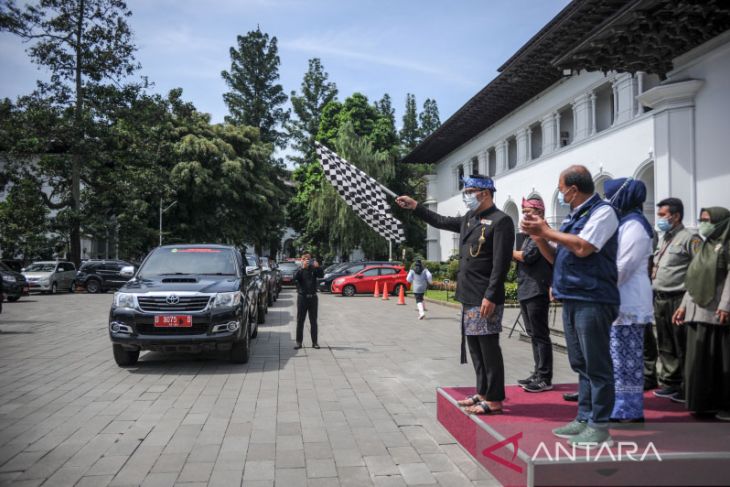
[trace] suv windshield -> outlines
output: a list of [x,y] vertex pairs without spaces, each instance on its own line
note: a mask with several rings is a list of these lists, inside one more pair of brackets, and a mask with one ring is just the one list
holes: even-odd
[[13,272],[8,266],[1,262],[0,263],[0,270],[7,272]]
[[56,270],[56,263],[35,263],[30,265],[30,266],[26,268],[26,272],[52,272]]
[[158,248],[149,257],[138,272],[140,276],[193,274],[212,275],[236,275],[236,260],[233,252],[227,249],[205,248]]
[[292,262],[284,262],[279,264],[279,266],[280,270],[285,271],[296,271],[299,267],[296,263]]

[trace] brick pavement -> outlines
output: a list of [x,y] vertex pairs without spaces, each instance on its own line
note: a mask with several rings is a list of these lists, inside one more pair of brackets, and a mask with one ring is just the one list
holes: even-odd
[[[0,325],[0,485],[97,486],[200,486],[368,486],[439,485],[452,487],[498,485],[493,478],[472,460],[435,419],[435,388],[440,385],[468,385],[474,381],[471,365],[459,366],[458,310],[430,304],[428,318],[419,322],[410,296],[406,307],[368,297],[345,298],[327,295],[320,298],[320,351],[308,347],[294,351],[294,294],[287,289],[271,310],[254,343],[250,364],[236,365],[215,354],[200,355],[143,353],[137,367],[122,369],[115,365],[105,326],[112,295],[79,295],[33,296],[5,305]],[[508,384],[526,375],[532,359],[529,345],[503,333],[502,340]],[[555,382],[574,381],[564,355],[556,354]],[[504,323],[512,323],[516,310],[507,310]]]

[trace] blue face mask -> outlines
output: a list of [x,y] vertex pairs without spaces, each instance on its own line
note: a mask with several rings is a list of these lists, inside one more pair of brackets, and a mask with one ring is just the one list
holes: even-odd
[[462,193],[462,199],[466,207],[471,211],[476,210],[480,206],[480,202],[477,198],[476,193]]
[[562,206],[570,206],[569,203],[565,202],[564,195],[565,194],[559,191],[558,196],[557,194],[558,203]]
[[671,230],[672,229],[672,225],[670,221],[665,218],[661,218],[656,221],[656,226],[659,231],[663,232],[667,232]]

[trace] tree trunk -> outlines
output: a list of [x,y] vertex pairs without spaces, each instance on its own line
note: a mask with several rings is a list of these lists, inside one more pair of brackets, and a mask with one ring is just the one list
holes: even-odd
[[77,267],[80,265],[81,257],[80,206],[80,188],[83,142],[84,144],[84,132],[82,126],[83,107],[82,66],[82,47],[83,23],[85,12],[85,0],[80,0],[77,24],[75,54],[76,54],[75,79],[76,100],[74,118],[76,126],[75,130],[77,139],[76,150],[72,158],[72,195],[74,215],[72,219],[70,235],[71,259]]

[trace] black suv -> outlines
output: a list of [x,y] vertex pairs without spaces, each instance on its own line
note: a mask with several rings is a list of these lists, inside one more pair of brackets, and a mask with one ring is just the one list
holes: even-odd
[[0,277],[3,281],[3,287],[5,298],[10,302],[14,302],[19,300],[21,296],[29,294],[29,286],[24,275],[12,269],[3,262],[0,262]]
[[128,262],[120,260],[89,260],[83,262],[77,273],[75,280],[77,287],[85,288],[86,292],[93,293],[105,292],[111,289],[117,289],[123,286],[130,279],[121,275],[122,268],[133,266]]
[[[120,367],[136,364],[141,350],[198,352],[205,351],[227,351],[232,361],[238,363],[248,363],[250,339],[256,337],[258,330],[256,323],[250,319],[252,315],[250,297],[246,276],[246,260],[233,246],[204,244],[200,245],[169,245],[156,248],[145,259],[134,277],[115,293],[109,319],[109,330],[115,360]],[[133,268],[127,267],[120,273],[126,277],[133,277]]]
[[332,268],[332,266],[329,267],[330,272],[324,274],[323,278],[318,280],[318,288],[320,292],[331,292],[332,283],[336,278],[356,273],[368,266],[386,264],[392,264],[392,262],[384,261],[359,261],[355,262],[351,262],[343,263],[336,267]]

